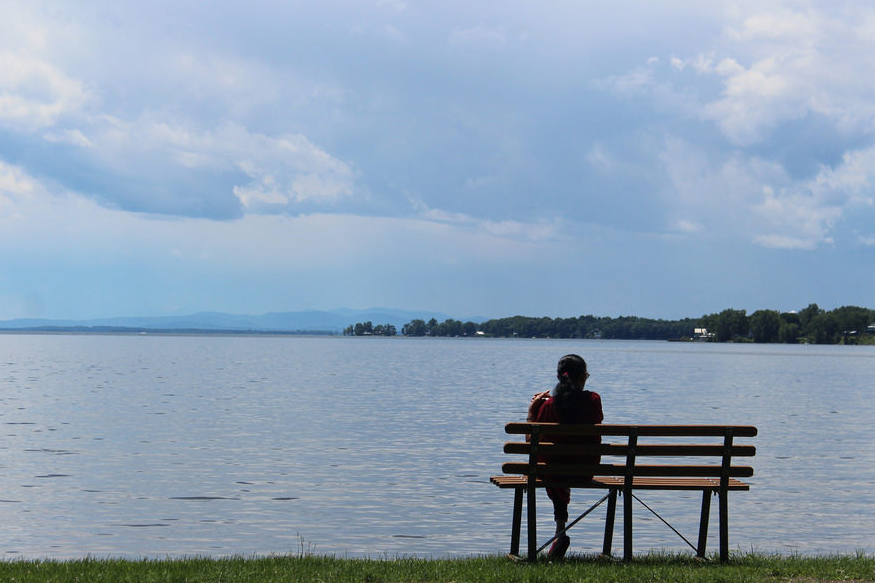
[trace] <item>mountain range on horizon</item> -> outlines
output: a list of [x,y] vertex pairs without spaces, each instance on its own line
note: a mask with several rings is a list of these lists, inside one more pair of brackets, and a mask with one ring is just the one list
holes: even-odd
[[[375,325],[391,324],[397,327],[399,332],[404,324],[416,319],[445,321],[450,317],[439,312],[411,311],[383,308],[359,309],[340,308],[332,310],[309,310],[289,312],[271,312],[260,315],[242,315],[217,312],[201,312],[188,315],[140,317],[116,317],[75,320],[64,319],[23,318],[0,321],[0,330],[27,330],[109,328],[145,330],[185,330],[251,332],[316,332],[339,333],[345,328],[358,322],[371,322]],[[469,318],[464,321],[481,322],[487,318]]]

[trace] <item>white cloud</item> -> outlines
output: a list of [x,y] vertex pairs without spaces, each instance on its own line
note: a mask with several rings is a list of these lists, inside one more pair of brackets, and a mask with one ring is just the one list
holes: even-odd
[[161,264],[168,269],[220,271],[240,277],[246,273],[270,274],[285,277],[302,270],[362,269],[362,265],[420,265],[424,261],[450,265],[461,262],[513,264],[531,262],[555,255],[557,224],[483,221],[436,212],[413,218],[314,213],[295,216],[254,214],[230,221],[214,221],[190,218],[164,218],[105,208],[84,197],[68,193],[52,193],[16,167],[0,164],[0,254],[14,253],[25,260],[38,262],[71,260],[79,264],[105,267],[123,263],[127,266]]
[[744,145],[759,142],[778,124],[813,114],[822,115],[836,123],[843,131],[872,131],[875,127],[875,88],[868,80],[875,76],[875,61],[869,57],[875,50],[875,35],[868,34],[873,18],[873,10],[849,4],[835,14],[811,6],[793,10],[785,6],[763,6],[734,26],[727,27],[725,36],[729,50],[737,50],[737,55],[727,55],[712,72],[725,78],[723,95],[704,106],[703,115],[717,123],[727,136],[736,143]]
[[58,132],[46,132],[41,137],[48,142],[69,144],[81,148],[90,148],[94,147],[90,140],[78,129],[65,129]]
[[63,115],[78,112],[90,98],[81,81],[71,78],[50,63],[35,56],[22,52],[0,51],[0,124],[15,128],[23,128],[29,130],[50,127]]
[[840,164],[836,168],[824,167],[810,183],[808,187],[820,197],[827,200],[837,200],[841,202],[862,204],[870,206],[875,205],[875,189],[872,184],[875,180],[875,146],[866,149],[846,152],[843,156]]
[[764,220],[770,232],[754,236],[754,241],[763,246],[768,247],[794,249],[812,249],[823,243],[832,244],[833,240],[828,234],[830,229],[841,216],[842,212],[841,208],[824,204],[816,197],[806,193],[788,192],[777,195],[770,189],[764,189],[764,199],[752,208],[753,212]]
[[611,91],[625,98],[629,98],[639,94],[650,92],[656,85],[654,74],[655,66],[659,63],[648,62],[647,66],[636,68],[633,70],[623,74],[611,76],[607,78],[593,81],[593,85],[599,89]]
[[[214,197],[237,197],[247,212],[296,212],[296,203],[330,204],[354,194],[355,171],[346,163],[334,157],[301,134],[270,136],[254,132],[239,124],[226,123],[216,128],[205,130],[192,124],[183,126],[154,115],[145,115],[133,121],[103,116],[87,120],[90,126],[43,136],[50,141],[67,143],[86,150],[100,166],[113,168],[121,180],[136,180],[145,173],[167,183],[164,187],[172,191],[186,186],[172,183],[181,173],[196,176],[202,172],[217,173],[236,173],[247,176],[249,180],[227,184],[225,191],[203,194]],[[162,207],[148,207],[155,212],[175,213],[174,206]],[[125,191],[125,184],[119,184],[118,191]],[[120,205],[124,207],[133,204],[129,201]]]
[[7,164],[0,159],[0,194],[20,196],[28,196],[36,190],[36,182],[19,167]]
[[704,231],[705,227],[700,223],[679,219],[676,224],[676,229],[681,232],[686,233],[699,233]]
[[834,167],[822,167],[821,171],[809,179],[795,180],[777,163],[739,153],[725,159],[711,156],[678,138],[666,142],[663,159],[672,187],[666,197],[669,219],[677,229],[683,232],[709,231],[725,235],[739,235],[765,247],[808,249],[834,242],[833,230],[860,207],[875,207],[875,147],[845,154],[841,163]]
[[723,12],[727,18],[722,35],[714,45],[696,53],[670,56],[668,70],[664,70],[650,57],[644,65],[599,81],[594,85],[626,97],[647,94],[663,105],[667,98],[681,101],[689,115],[715,124],[734,145],[745,147],[766,141],[776,127],[814,115],[822,116],[844,133],[875,133],[875,87],[870,81],[875,75],[875,11],[859,3],[789,3],[785,2],[743,3],[736,2]]
[[418,220],[450,225],[455,229],[461,229],[469,232],[485,234],[510,241],[525,242],[554,242],[568,240],[566,233],[567,227],[560,219],[546,220],[539,220],[530,222],[512,221],[495,221],[476,217],[462,213],[453,213],[437,209],[430,208],[421,201],[410,201],[418,213]]
[[604,145],[599,143],[594,145],[586,155],[587,162],[595,169],[605,172],[609,172],[614,170],[618,166],[618,162],[612,153],[607,150]]

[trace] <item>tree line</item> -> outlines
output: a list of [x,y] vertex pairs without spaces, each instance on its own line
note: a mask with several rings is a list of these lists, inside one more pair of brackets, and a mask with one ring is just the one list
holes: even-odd
[[[875,310],[854,306],[844,306],[827,312],[813,303],[798,312],[781,312],[774,310],[758,310],[748,315],[746,310],[728,309],[701,317],[676,320],[651,319],[629,316],[612,318],[589,315],[569,318],[560,318],[516,316],[490,320],[480,323],[450,319],[440,323],[434,317],[428,321],[415,319],[402,326],[401,334],[405,336],[460,337],[466,336],[576,339],[598,338],[607,339],[689,340],[695,339],[720,342],[799,343],[829,344],[846,343],[875,343],[875,336],[866,332],[875,320]],[[359,336],[367,335],[392,336],[397,334],[396,327],[389,324],[374,326],[370,321],[349,326],[344,331],[344,335]]]

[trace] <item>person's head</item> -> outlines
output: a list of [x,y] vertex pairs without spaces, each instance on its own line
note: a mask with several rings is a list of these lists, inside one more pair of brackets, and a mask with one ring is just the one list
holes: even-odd
[[577,386],[583,386],[588,376],[587,365],[583,358],[575,354],[569,354],[560,359],[557,366],[557,374],[560,384],[568,383]]
[[557,376],[559,381],[554,390],[553,394],[556,410],[561,422],[570,422],[574,417],[574,413],[585,393],[584,386],[588,377],[587,366],[583,358],[575,354],[569,354],[560,359],[557,366]]

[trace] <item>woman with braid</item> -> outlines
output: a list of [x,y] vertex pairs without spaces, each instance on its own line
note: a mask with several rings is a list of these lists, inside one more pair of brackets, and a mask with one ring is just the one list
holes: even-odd
[[[584,389],[588,375],[586,361],[575,353],[563,357],[558,361],[557,374],[559,381],[553,390],[536,394],[532,399],[528,412],[527,420],[533,422],[596,424],[603,422],[603,415],[600,396],[596,393]],[[556,560],[561,559],[565,554],[570,544],[570,538],[563,532],[568,519],[568,506],[570,499],[570,489],[559,487],[546,488],[548,496],[553,503],[557,538],[548,552],[548,558]],[[599,435],[575,439],[586,442],[600,443]],[[580,459],[581,463],[599,463],[599,456],[593,456],[586,459]],[[561,441],[558,436],[554,439],[545,436],[544,440]]]

